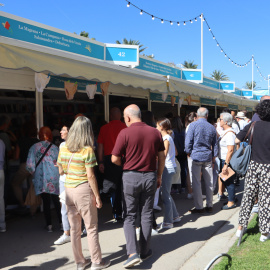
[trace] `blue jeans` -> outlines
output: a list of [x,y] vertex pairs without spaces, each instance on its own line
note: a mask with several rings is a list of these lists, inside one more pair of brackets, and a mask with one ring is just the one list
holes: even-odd
[[[221,180],[224,184],[227,190],[228,194],[228,201],[234,202],[235,200],[235,188],[234,181],[235,175],[234,175],[225,181]],[[221,165],[220,169],[221,171],[224,165],[225,161],[225,160],[220,159],[220,165]]]
[[172,183],[172,179],[175,173],[175,168],[169,169],[165,167],[163,172],[162,179],[162,184],[161,189],[162,199],[164,206],[164,223],[173,223],[173,219],[179,217],[178,211],[177,210],[173,199],[170,194],[171,190]]

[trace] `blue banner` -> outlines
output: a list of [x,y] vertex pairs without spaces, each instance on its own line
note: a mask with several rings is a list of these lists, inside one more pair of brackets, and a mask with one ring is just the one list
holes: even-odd
[[63,34],[59,32],[50,30],[43,27],[37,26],[37,23],[33,22],[33,24],[26,23],[21,20],[15,20],[4,16],[0,16],[0,36],[31,43],[64,51],[86,56],[104,60],[104,46],[96,44],[85,38],[86,39],[75,38],[72,34],[70,35]]
[[242,90],[242,96],[249,98],[252,98],[253,96],[253,91],[251,90]]
[[203,80],[202,85],[203,85],[217,89],[220,89],[220,85],[219,82],[208,78],[203,77]]
[[238,105],[232,104],[228,104],[228,108],[231,110],[238,110]]
[[182,79],[190,81],[198,82],[202,82],[202,74],[201,70],[182,70]]
[[106,47],[106,59],[104,60],[111,61],[124,61],[133,62],[137,62],[137,50],[132,48],[122,48],[110,47]]
[[[162,94],[156,93],[150,93],[150,100],[153,101],[164,102],[162,99]],[[167,103],[171,103],[171,95],[168,95],[166,100],[165,102]],[[176,99],[175,103],[178,103],[179,99],[178,95],[177,97],[176,95]]]
[[236,88],[234,94],[240,96],[242,96],[242,91],[241,90]]
[[235,90],[235,86],[234,82],[220,82],[220,89],[226,91],[230,92],[234,92]]
[[215,106],[216,104],[216,100],[204,98],[200,98],[200,103],[204,105],[208,105]]
[[162,64],[149,59],[150,60],[139,57],[139,66],[135,68],[155,73],[166,76],[169,75],[173,77],[181,78],[181,70],[176,68],[175,68],[165,65]]

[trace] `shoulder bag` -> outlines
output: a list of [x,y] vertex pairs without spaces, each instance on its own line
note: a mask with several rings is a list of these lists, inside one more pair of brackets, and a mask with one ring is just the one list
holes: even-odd
[[245,135],[244,142],[248,137],[250,133],[250,138],[247,146],[246,146],[243,144],[241,144],[239,149],[234,153],[230,161],[230,164],[233,170],[237,173],[241,175],[245,175],[247,171],[250,162],[251,154],[251,149],[253,136],[254,128],[256,122],[252,122],[252,123],[248,131],[246,137]]

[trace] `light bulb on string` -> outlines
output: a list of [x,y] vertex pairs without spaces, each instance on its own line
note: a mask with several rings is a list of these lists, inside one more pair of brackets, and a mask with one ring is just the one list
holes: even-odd
[[190,19],[190,23],[193,23],[192,19],[191,21]]
[[130,7],[130,2],[128,2],[127,7]]
[[209,28],[209,31],[211,31],[211,28]]
[[186,25],[186,24],[185,20],[183,24]]
[[219,46],[219,43],[217,43],[217,46]]
[[177,25],[180,26],[180,24],[181,23],[177,22]]
[[164,21],[165,20],[161,19],[161,23],[164,23]]
[[197,16],[195,19],[196,23],[197,21]]
[[223,52],[222,48],[221,51],[222,52]]
[[213,36],[213,39],[215,39],[215,36]]
[[174,22],[170,21],[170,24],[173,25],[173,23]]
[[152,20],[156,19],[155,18],[152,14]]
[[140,13],[141,16],[143,14],[143,10],[141,10]]
[[226,57],[227,57],[226,53],[225,56]]

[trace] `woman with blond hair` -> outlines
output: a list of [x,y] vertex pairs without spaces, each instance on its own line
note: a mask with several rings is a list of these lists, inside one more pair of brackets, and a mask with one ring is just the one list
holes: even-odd
[[[94,167],[97,166],[96,157],[94,151],[94,139],[91,122],[86,116],[78,116],[75,120],[70,129],[66,143],[63,147],[61,147],[58,159],[59,172],[61,175],[66,174],[65,186],[67,211],[71,229],[70,228],[71,242],[75,261],[77,265],[77,270],[84,270],[92,261],[91,268],[92,270],[103,269],[110,265],[110,261],[103,259],[98,238],[98,219],[97,208],[101,208],[102,204],[94,171]],[[91,261],[83,256],[81,241],[81,218],[83,218],[87,232],[88,244],[91,256]]]
[[57,159],[59,150],[57,146],[52,143],[52,133],[49,127],[42,127],[39,132],[39,136],[40,142],[34,144],[29,150],[29,151],[26,163],[26,169],[33,175],[33,183],[36,195],[40,195],[43,201],[44,213],[45,218],[46,222],[46,227],[48,232],[52,232],[51,211],[50,204],[51,206],[51,198],[53,202],[56,210],[59,223],[59,226],[62,222],[61,217],[61,210],[59,199],[58,197],[59,193],[59,175],[58,170],[55,166]]

